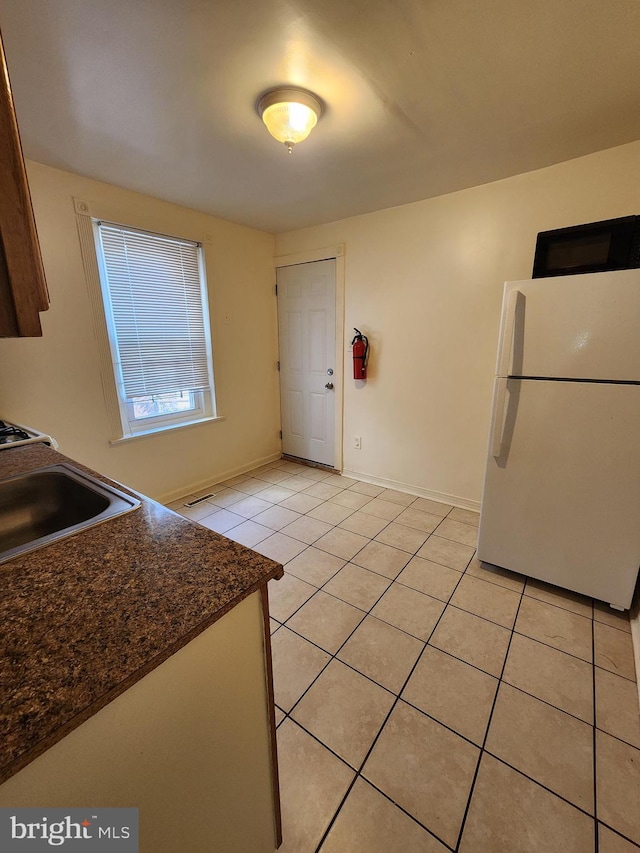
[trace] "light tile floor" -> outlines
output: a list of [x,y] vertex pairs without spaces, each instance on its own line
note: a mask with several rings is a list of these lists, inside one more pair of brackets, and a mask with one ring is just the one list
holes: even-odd
[[284,840],[281,853],[555,853],[629,853],[640,849],[640,722],[629,620],[598,602],[479,563],[474,557],[478,514],[282,460],[206,490],[215,496],[189,510],[181,500],[170,505],[177,511],[286,565],[283,580],[269,582]]

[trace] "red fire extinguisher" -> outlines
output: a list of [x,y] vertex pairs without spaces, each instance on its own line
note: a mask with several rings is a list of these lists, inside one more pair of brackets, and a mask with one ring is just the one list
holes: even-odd
[[354,379],[366,379],[367,373],[367,361],[369,349],[369,345],[368,338],[357,329],[353,328],[356,333],[351,343],[353,352],[353,373]]

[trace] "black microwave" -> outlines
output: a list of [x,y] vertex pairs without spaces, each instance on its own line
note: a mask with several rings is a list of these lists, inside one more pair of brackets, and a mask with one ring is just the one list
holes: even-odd
[[629,216],[620,218],[574,226],[538,233],[532,278],[606,271],[640,267],[640,216]]

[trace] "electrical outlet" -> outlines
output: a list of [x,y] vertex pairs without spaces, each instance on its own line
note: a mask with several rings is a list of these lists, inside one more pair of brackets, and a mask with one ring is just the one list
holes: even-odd
[[356,449],[360,450],[361,448],[361,440],[362,442],[361,436],[354,436],[354,440],[353,443],[354,449]]

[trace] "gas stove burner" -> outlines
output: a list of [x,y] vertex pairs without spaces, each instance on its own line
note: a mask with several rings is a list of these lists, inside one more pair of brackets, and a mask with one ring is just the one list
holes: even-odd
[[56,449],[58,448],[57,442],[50,436],[23,424],[17,424],[5,421],[0,418],[0,451],[9,449],[13,449],[28,445],[39,443],[44,443]]
[[7,424],[3,421],[0,421],[0,444],[5,444],[28,439],[31,437],[27,432],[13,425]]

